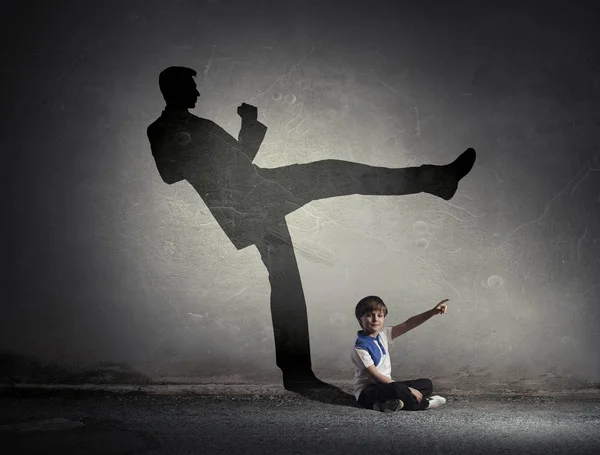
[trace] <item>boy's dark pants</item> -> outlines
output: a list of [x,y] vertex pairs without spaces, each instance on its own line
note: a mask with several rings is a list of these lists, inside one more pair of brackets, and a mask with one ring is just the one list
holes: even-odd
[[[365,387],[358,398],[358,404],[363,407],[369,409],[373,409],[373,405],[378,401],[384,402],[388,400],[399,399],[403,401],[404,405],[403,410],[422,410],[427,408],[429,403],[426,397],[432,396],[433,388],[431,380],[422,378],[422,379],[403,381],[398,381],[390,383],[371,384]],[[414,395],[410,392],[409,387],[418,390],[424,396],[419,404]]]

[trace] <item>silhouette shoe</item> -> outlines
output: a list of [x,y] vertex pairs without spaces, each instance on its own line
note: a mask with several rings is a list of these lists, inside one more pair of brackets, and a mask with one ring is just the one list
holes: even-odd
[[283,372],[283,384],[285,389],[289,391],[294,391],[308,389],[326,389],[334,387],[329,384],[322,381],[316,377],[312,371],[303,371],[299,372]]
[[454,195],[457,189],[459,181],[470,172],[475,162],[476,157],[476,153],[473,148],[469,148],[450,164],[442,166],[432,165],[422,165],[420,178],[424,186],[424,191],[439,197],[445,200],[450,200]]
[[437,395],[434,395],[427,398],[427,399],[429,403],[428,407],[425,409],[433,409],[441,406],[445,404],[446,403],[446,399],[442,397]]
[[388,400],[384,402],[377,402],[373,405],[373,409],[377,411],[384,412],[395,412],[401,410],[404,406],[403,400],[396,399],[394,400]]

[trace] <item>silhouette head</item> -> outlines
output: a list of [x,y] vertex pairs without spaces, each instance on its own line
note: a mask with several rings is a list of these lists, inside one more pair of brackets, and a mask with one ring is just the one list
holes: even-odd
[[195,70],[185,67],[172,66],[162,71],[159,76],[159,86],[168,107],[183,108],[187,109],[194,108],[200,94],[197,89],[196,83],[194,77],[198,74]]

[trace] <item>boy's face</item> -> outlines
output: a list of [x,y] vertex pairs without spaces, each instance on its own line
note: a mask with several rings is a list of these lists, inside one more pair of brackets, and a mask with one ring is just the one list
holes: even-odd
[[379,308],[365,314],[361,317],[360,322],[364,332],[367,334],[375,337],[382,328],[384,320],[384,312],[383,308]]

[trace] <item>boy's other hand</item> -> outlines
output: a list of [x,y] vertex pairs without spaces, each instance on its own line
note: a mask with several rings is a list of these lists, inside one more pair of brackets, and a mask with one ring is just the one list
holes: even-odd
[[445,299],[443,300],[435,306],[433,310],[435,314],[444,314],[447,310],[447,306],[445,303],[450,299]]
[[421,393],[417,390],[410,387],[409,388],[410,392],[414,395],[417,400],[418,403],[421,403],[423,397]]

